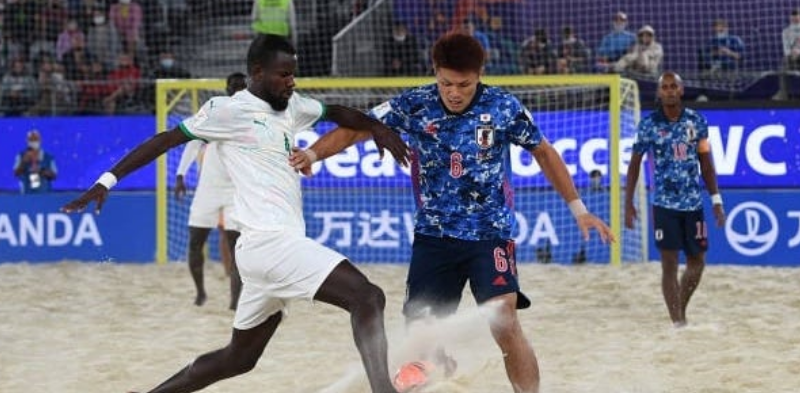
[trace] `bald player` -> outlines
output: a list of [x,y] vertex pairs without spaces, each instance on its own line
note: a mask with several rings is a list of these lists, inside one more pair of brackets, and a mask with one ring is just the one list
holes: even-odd
[[[681,327],[687,325],[686,310],[690,300],[701,279],[705,264],[705,253],[708,247],[707,230],[702,201],[703,187],[700,181],[701,176],[711,200],[717,226],[723,226],[725,219],[722,198],[719,192],[708,137],[708,126],[706,118],[695,110],[684,107],[682,103],[683,82],[680,76],[673,72],[665,72],[659,76],[657,94],[661,106],[640,122],[633,147],[633,151],[627,174],[625,197],[625,226],[633,229],[637,214],[633,199],[643,157],[649,153],[654,163],[654,177],[655,193],[652,200],[653,208],[654,237],[661,256],[662,272],[662,291],[669,315],[675,327]],[[679,255],[682,250],[686,257],[686,268],[679,281]]]

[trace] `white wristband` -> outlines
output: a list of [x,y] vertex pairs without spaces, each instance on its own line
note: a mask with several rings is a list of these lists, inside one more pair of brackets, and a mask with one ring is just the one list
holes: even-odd
[[575,199],[568,204],[570,210],[574,217],[577,218],[582,215],[588,213],[588,210],[584,204],[581,199]]
[[318,158],[316,153],[311,149],[309,148],[310,149],[306,149],[305,152],[307,156],[310,160],[312,164],[316,162]]
[[118,180],[114,174],[110,172],[105,172],[100,176],[96,182],[96,184],[100,184],[107,188],[109,190],[116,185]]
[[711,199],[712,205],[722,205],[723,203],[723,201],[721,195],[719,193],[711,195]]

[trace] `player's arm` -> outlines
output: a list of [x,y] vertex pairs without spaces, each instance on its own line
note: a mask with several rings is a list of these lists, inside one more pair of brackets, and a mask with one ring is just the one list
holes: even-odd
[[187,142],[191,139],[181,129],[176,127],[172,130],[157,134],[134,148],[107,172],[103,173],[94,185],[76,199],[63,206],[61,211],[68,212],[78,212],[84,210],[89,203],[95,202],[95,211],[99,212],[110,190],[120,179],[151,162],[171,148]]
[[583,234],[585,240],[589,240],[589,228],[595,228],[598,232],[603,242],[614,241],[614,236],[609,227],[597,217],[590,213],[580,198],[577,190],[568,171],[566,165],[556,150],[544,137],[539,144],[530,151],[534,158],[553,187],[567,203]]
[[377,146],[382,159],[384,149],[388,149],[397,162],[404,166],[407,166],[409,157],[409,149],[402,139],[388,127],[379,121],[355,109],[339,105],[327,105],[324,118],[333,122],[342,127],[358,132],[366,132],[370,134]]
[[176,173],[175,194],[176,198],[180,198],[186,194],[186,188],[184,180],[185,175],[192,164],[196,159],[203,143],[204,142],[200,140],[193,140],[186,144],[180,158],[179,164]]
[[724,226],[725,215],[722,198],[718,188],[716,173],[711,153],[710,145],[708,139],[704,138],[698,141],[698,156],[701,172],[707,191],[711,197],[712,207],[716,221],[717,226]]
[[643,154],[637,152],[633,152],[627,170],[624,200],[625,218],[625,226],[632,230],[637,214],[633,201],[636,186],[640,175],[641,164],[643,159]]
[[356,143],[369,139],[370,134],[366,132],[354,130],[342,127],[337,127],[321,136],[317,141],[305,150],[295,148],[289,158],[289,163],[291,166],[305,175],[311,175],[311,165],[316,162],[323,160],[340,152]]

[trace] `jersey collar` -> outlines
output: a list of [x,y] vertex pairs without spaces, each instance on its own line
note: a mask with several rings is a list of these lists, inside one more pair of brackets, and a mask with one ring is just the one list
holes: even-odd
[[278,112],[272,108],[270,104],[258,97],[253,94],[248,90],[244,89],[234,94],[235,98],[247,103],[251,104],[257,107],[262,110],[274,112]]
[[443,110],[447,115],[452,116],[456,116],[464,114],[472,110],[479,100],[485,88],[484,84],[479,82],[476,89],[476,92],[472,100],[462,113],[459,114],[451,112],[446,106],[443,101],[438,91],[438,85],[436,86],[438,98],[438,100]]

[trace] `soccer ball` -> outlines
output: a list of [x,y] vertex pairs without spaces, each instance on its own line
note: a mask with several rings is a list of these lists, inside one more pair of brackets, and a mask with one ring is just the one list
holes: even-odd
[[393,383],[396,389],[401,393],[410,393],[423,386],[428,382],[430,374],[436,367],[433,363],[425,361],[412,361],[401,365],[394,377]]

